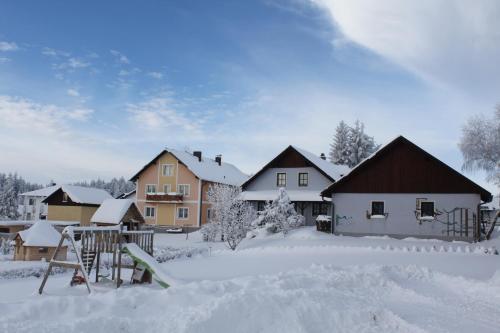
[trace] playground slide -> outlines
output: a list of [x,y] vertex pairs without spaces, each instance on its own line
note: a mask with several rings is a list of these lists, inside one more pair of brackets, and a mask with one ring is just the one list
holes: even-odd
[[154,280],[158,282],[162,287],[167,288],[170,286],[168,282],[169,278],[162,270],[157,261],[151,256],[140,248],[137,244],[133,243],[126,243],[123,249],[132,259],[138,262],[144,266],[152,275]]

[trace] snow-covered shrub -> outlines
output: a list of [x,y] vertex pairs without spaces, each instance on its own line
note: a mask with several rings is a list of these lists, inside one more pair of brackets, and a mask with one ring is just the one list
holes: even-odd
[[272,201],[267,203],[264,209],[261,213],[257,223],[261,226],[265,226],[269,232],[274,233],[282,232],[285,234],[291,229],[296,228],[304,224],[304,217],[296,212],[294,206],[291,202],[285,188],[279,188],[277,198]]
[[0,237],[0,254],[5,255],[9,255],[12,251],[12,249],[11,240],[5,237]]
[[221,237],[219,225],[213,221],[209,221],[209,222],[202,226],[201,230],[200,228],[200,233],[202,234],[203,238],[204,241],[213,242],[217,241]]
[[208,200],[211,205],[211,210],[212,214],[208,223],[203,227],[201,231],[205,239],[209,241],[213,241],[219,238],[227,243],[233,251],[246,236],[247,231],[250,229],[251,223],[256,217],[255,211],[249,203],[240,199],[240,195],[241,191],[239,187],[230,186],[221,184],[213,184],[208,191]]

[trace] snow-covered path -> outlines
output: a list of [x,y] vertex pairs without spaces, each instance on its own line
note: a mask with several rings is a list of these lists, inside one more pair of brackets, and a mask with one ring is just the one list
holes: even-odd
[[[175,278],[185,281],[165,290],[156,285],[146,286],[125,286],[117,290],[110,287],[97,287],[96,292],[88,296],[83,288],[69,288],[67,273],[49,278],[47,295],[39,296],[34,293],[41,279],[0,280],[0,331],[33,332],[134,332],[147,330],[154,332],[472,332],[500,332],[500,256],[475,253],[451,252],[416,252],[429,245],[442,245],[442,242],[344,238],[332,240],[331,236],[305,229],[294,232],[285,238],[268,237],[245,240],[240,250],[234,252],[227,250],[220,244],[212,244],[212,256],[202,255],[189,259],[178,259],[161,264],[164,270]],[[168,245],[208,246],[195,240],[182,243],[178,237],[161,236]]]

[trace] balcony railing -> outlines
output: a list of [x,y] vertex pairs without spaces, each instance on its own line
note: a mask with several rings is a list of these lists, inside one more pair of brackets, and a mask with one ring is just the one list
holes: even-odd
[[181,194],[146,194],[146,201],[155,201],[160,202],[158,201],[164,202],[181,203],[183,199],[183,195]]

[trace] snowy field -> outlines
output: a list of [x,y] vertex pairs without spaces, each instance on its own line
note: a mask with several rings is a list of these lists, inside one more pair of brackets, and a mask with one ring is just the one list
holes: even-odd
[[500,248],[499,231],[492,241],[475,244],[412,239],[398,240],[381,237],[358,238],[334,236],[316,232],[313,228],[302,228],[287,235],[260,236],[243,241],[235,252],[226,249],[223,243],[203,243],[198,233],[190,234],[187,241],[185,235],[157,234],[155,240],[161,267],[171,278],[172,288],[164,289],[157,285],[129,286],[115,289],[108,283],[93,285],[94,293],[88,296],[84,286],[69,288],[70,273],[60,272],[49,278],[46,293],[40,297],[36,292],[42,279],[29,274],[23,277],[7,278],[1,272],[32,267],[37,270],[44,263],[16,263],[0,259],[0,332],[139,332],[146,329],[154,332],[500,332],[500,256],[491,254]]

